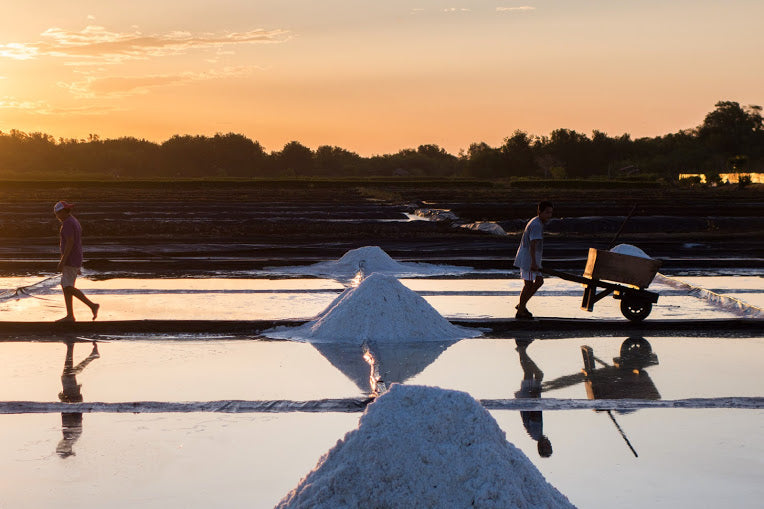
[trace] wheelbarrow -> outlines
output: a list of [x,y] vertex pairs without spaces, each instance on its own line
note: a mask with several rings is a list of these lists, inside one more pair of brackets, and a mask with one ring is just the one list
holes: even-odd
[[657,302],[659,295],[646,289],[652,281],[661,265],[660,261],[590,248],[586,267],[583,276],[576,275],[549,268],[541,268],[543,273],[581,284],[585,287],[581,308],[591,313],[596,302],[609,295],[621,301],[620,309],[624,317],[632,321],[643,321],[651,312],[653,304]]

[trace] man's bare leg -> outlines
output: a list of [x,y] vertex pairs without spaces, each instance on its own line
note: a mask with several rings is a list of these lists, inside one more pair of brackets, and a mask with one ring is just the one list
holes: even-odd
[[58,321],[75,321],[73,310],[73,297],[76,297],[90,308],[93,315],[93,320],[95,320],[99,311],[100,305],[93,302],[85,296],[83,292],[75,287],[70,286],[63,289],[67,313],[66,317]]
[[543,284],[543,277],[539,276],[534,281],[524,280],[524,286],[522,290],[520,295],[520,299],[516,309],[522,313],[528,313],[527,307],[527,303],[535,294],[538,290]]
[[534,282],[529,280],[524,280],[524,285],[520,295],[519,303],[516,308],[520,311],[527,311],[527,303],[532,296],[535,292],[534,287]]
[[73,312],[73,308],[72,291],[73,287],[63,287],[63,291],[65,303],[66,311],[67,313],[65,317],[56,321],[60,322],[74,322],[75,320]]

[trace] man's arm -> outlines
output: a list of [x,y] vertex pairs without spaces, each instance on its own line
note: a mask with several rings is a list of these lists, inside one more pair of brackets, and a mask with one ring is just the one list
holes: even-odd
[[64,249],[61,256],[57,269],[60,273],[63,269],[64,263],[68,257],[73,248],[74,244],[72,237],[64,237]]
[[537,247],[541,240],[531,240],[530,244],[531,266],[531,271],[539,271],[539,267],[536,261],[536,253]]

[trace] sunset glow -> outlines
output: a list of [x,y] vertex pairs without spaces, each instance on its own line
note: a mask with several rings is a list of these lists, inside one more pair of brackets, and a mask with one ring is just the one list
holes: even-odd
[[764,47],[761,25],[764,3],[747,0],[716,1],[626,2],[552,0],[447,2],[438,0],[373,2],[333,0],[324,2],[264,0],[95,2],[87,0],[56,2],[42,0],[31,7],[21,1],[4,6],[0,23],[0,130],[42,131],[58,138],[87,138],[90,133],[105,138],[129,136],[160,142],[176,134],[240,133],[276,151],[293,139],[313,148],[333,144],[365,155],[389,153],[427,143],[437,144],[454,154],[478,141],[497,146],[517,128],[540,136],[562,127],[589,134],[596,128],[611,135],[656,136],[697,126],[718,100],[760,105],[764,100],[764,71],[758,63]]

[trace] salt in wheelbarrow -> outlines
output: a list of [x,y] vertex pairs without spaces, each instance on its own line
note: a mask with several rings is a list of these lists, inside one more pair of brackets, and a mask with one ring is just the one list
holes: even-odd
[[[642,321],[650,314],[653,304],[657,302],[659,295],[646,289],[652,281],[661,265],[661,261],[590,248],[585,273],[581,276],[542,267],[542,273],[579,283],[585,286],[581,308],[592,313],[595,303],[612,293],[614,298],[621,301],[620,309],[623,315],[631,321]],[[598,293],[598,288],[604,289]]]

